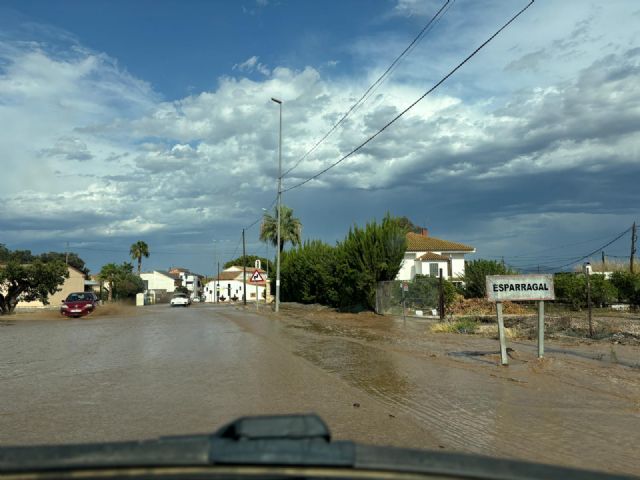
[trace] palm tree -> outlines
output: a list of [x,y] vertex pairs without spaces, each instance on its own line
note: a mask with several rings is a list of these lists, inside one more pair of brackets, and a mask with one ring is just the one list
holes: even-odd
[[[281,205],[281,240],[279,248],[282,253],[286,241],[295,246],[301,244],[301,234],[302,226],[300,220],[293,216],[293,210],[285,205]],[[274,247],[277,246],[277,207],[275,207],[273,215],[265,213],[260,232],[260,240],[271,243]]]
[[149,252],[148,245],[143,241],[138,241],[131,245],[130,251],[131,259],[136,260],[137,258],[138,266],[138,276],[141,272],[141,264],[143,256],[147,258],[149,257]]
[[98,275],[101,281],[108,284],[108,300],[110,303],[113,299],[113,295],[118,277],[120,273],[120,270],[117,265],[113,263],[110,263],[103,266],[99,274]]

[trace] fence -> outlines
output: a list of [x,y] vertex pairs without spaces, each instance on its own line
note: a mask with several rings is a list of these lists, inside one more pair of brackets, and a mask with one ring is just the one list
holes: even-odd
[[439,279],[435,277],[420,277],[410,281],[391,281],[379,282],[376,289],[376,313],[384,315],[408,316],[439,315],[440,298]]

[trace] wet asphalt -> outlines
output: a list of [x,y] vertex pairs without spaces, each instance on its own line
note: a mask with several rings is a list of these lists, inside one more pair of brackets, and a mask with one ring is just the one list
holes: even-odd
[[72,320],[0,321],[0,445],[140,439],[166,435],[210,432],[239,416],[258,414],[317,412],[326,420],[336,438],[378,444],[470,452],[640,475],[640,434],[640,374],[637,370],[576,361],[547,360],[536,363],[529,354],[515,357],[508,371],[498,366],[490,356],[477,355],[477,350],[489,352],[495,347],[489,339],[471,340],[467,336],[438,337],[437,344],[413,343],[420,326],[386,322],[374,335],[355,329],[343,331],[320,324],[256,315],[253,310],[202,304],[183,309],[155,306],[137,310],[135,314]]

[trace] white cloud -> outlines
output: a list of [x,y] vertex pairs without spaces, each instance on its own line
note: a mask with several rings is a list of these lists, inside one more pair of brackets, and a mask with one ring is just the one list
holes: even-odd
[[256,56],[253,56],[245,61],[239,64],[235,64],[232,68],[233,70],[237,70],[241,72],[251,72],[256,71],[267,77],[272,74],[268,67],[258,61],[260,57]]
[[[170,234],[183,231],[203,232],[215,226],[245,225],[273,200],[277,165],[278,107],[270,98],[282,98],[284,170],[295,164],[342,115],[380,73],[381,65],[370,65],[366,75],[328,77],[312,66],[299,70],[278,66],[270,70],[254,56],[232,67],[238,76],[219,78],[217,88],[170,102],[162,101],[145,82],[132,77],[107,56],[79,48],[66,55],[53,54],[39,44],[19,45],[2,43],[0,51],[4,66],[0,73],[0,163],[5,177],[0,199],[6,207],[0,214],[1,229],[11,238],[62,236],[83,239],[141,234]],[[560,176],[572,189],[596,172],[604,178],[623,179],[636,170],[640,143],[640,51],[629,46],[629,37],[605,44],[600,53],[589,51],[565,61],[566,54],[598,41],[597,20],[570,23],[575,27],[562,34],[555,18],[547,25],[533,15],[529,27],[535,40],[549,30],[548,42],[502,43],[419,104],[359,152],[298,192],[309,203],[336,196],[338,191],[378,192],[381,212],[393,204],[386,193],[401,190],[404,197],[447,208],[466,209],[461,197],[481,212],[488,190],[523,195],[522,202],[494,208],[522,232],[582,215],[581,208],[599,208],[606,217],[633,194],[623,188],[591,198],[569,198],[566,193],[546,187],[546,197],[532,207],[533,186],[525,180],[532,177],[547,183]],[[418,69],[426,54],[418,51],[358,109],[285,179],[285,189],[305,179],[344,156],[425,92],[452,58],[461,53],[442,50],[444,58]],[[365,45],[392,50],[396,46],[364,41]],[[423,8],[415,2],[401,2],[402,8]],[[459,217],[473,223],[474,212]],[[464,84],[470,76],[489,77]],[[591,19],[589,7],[584,7],[583,19]],[[258,79],[246,77],[254,71],[262,74]],[[461,37],[470,40],[474,33],[465,32]],[[528,80],[515,86],[526,75]]]

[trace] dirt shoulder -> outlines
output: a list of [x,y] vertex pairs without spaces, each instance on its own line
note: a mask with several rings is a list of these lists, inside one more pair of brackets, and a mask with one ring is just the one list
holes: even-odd
[[[499,349],[496,317],[453,317],[444,322],[454,326],[458,322],[471,322],[474,326],[468,332],[437,329],[441,323],[438,319],[386,317],[371,312],[353,313],[342,313],[325,306],[282,303],[279,318],[294,328],[306,328],[323,335],[336,336],[369,342],[383,348],[421,355],[456,357],[478,357],[499,363]],[[594,338],[590,338],[586,312],[556,312],[545,316],[545,343],[546,357],[580,359],[605,365],[618,365],[640,370],[640,315],[602,312],[593,317]],[[512,315],[504,320],[508,330],[509,355],[513,358],[519,357],[527,361],[537,361],[537,316],[531,312],[525,315]]]

